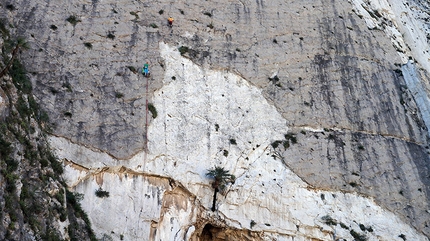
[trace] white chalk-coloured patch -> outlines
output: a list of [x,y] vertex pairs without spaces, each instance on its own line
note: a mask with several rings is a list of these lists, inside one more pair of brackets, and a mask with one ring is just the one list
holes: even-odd
[[[228,217],[230,225],[239,228],[249,228],[252,219],[254,230],[263,230],[278,233],[278,237],[285,236],[307,236],[310,228],[314,236],[325,240],[335,234],[339,237],[351,239],[350,229],[367,236],[368,240],[380,240],[381,236],[388,240],[395,240],[402,234],[414,240],[427,240],[412,228],[400,220],[396,215],[381,208],[371,199],[354,194],[313,190],[287,167],[280,158],[275,158],[271,143],[276,140],[282,140],[288,130],[285,120],[263,96],[260,90],[240,77],[225,70],[207,70],[182,57],[177,49],[161,43],[160,52],[166,63],[166,74],[164,78],[164,86],[156,92],[153,102],[158,112],[158,116],[151,124],[148,130],[149,146],[149,160],[145,167],[147,172],[169,176],[179,181],[202,201],[202,204],[210,208],[212,199],[212,189],[209,184],[210,180],[205,177],[206,171],[215,165],[224,167],[237,177],[236,182],[229,187],[229,191],[219,196],[217,209]],[[333,218],[339,225],[326,225],[323,216]],[[372,231],[360,231],[360,223]],[[349,228],[341,227],[340,223],[345,224]]]

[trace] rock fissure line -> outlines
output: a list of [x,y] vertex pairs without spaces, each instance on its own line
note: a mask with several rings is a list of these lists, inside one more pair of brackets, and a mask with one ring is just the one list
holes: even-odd
[[64,159],[65,166],[69,166],[76,170],[89,172],[82,178],[77,181],[79,182],[70,187],[73,188],[79,184],[79,183],[84,181],[94,176],[105,173],[117,174],[118,175],[123,174],[127,174],[147,177],[152,178],[156,178],[165,179],[169,181],[169,183],[174,183],[175,186],[179,186],[184,187],[178,181],[170,177],[154,174],[143,172],[136,171],[125,166],[110,166],[93,168],[89,168],[68,159]]
[[68,142],[78,146],[83,147],[87,149],[98,153],[102,153],[107,155],[113,159],[119,160],[119,159],[110,153],[98,148],[91,145],[88,145],[73,141],[71,138],[63,136],[64,135],[60,135],[53,133],[49,133],[49,135],[59,138],[61,138],[67,141]]
[[309,131],[316,133],[338,132],[342,133],[345,131],[347,131],[352,134],[357,133],[373,136],[380,136],[384,137],[403,141],[421,146],[423,146],[425,143],[418,142],[408,138],[390,134],[383,133],[371,132],[363,130],[355,130],[347,128],[342,128],[332,127],[326,128],[330,130],[328,131],[324,131],[325,128],[317,128],[312,126],[304,125],[300,125],[296,126],[290,126],[290,128],[300,128],[304,130]]

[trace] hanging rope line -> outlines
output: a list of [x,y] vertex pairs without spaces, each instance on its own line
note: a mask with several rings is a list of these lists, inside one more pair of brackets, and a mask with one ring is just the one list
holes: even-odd
[[144,156],[143,171],[145,171],[147,158],[148,146],[148,106],[149,88],[149,77],[147,76],[145,76],[146,80],[146,93],[145,100],[146,98],[145,108],[145,117],[144,136]]

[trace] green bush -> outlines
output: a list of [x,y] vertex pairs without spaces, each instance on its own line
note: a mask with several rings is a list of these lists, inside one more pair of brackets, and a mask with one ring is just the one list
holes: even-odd
[[183,55],[189,51],[189,48],[185,46],[182,46],[178,48],[179,51],[181,55]]
[[250,228],[252,229],[256,224],[257,223],[253,220],[251,220],[250,223]]
[[133,66],[127,66],[128,69],[134,73],[137,73],[137,71],[135,67]]
[[367,239],[367,237],[365,235],[357,233],[355,230],[350,230],[350,234],[353,236],[356,241],[366,241]]
[[116,92],[115,95],[116,98],[120,98],[124,97],[124,94],[119,92]]
[[12,80],[16,88],[24,94],[30,94],[32,91],[32,87],[31,83],[26,74],[26,71],[23,65],[16,59],[15,59],[9,72],[12,78]]
[[65,20],[67,21],[73,25],[74,26],[79,22],[81,22],[81,20],[79,20],[76,16],[72,15],[71,15]]
[[155,119],[158,115],[157,111],[155,107],[152,103],[148,103],[148,109],[151,113],[153,118]]
[[286,140],[290,140],[293,144],[296,144],[297,143],[297,139],[295,135],[296,134],[290,133],[286,134],[284,135],[286,136],[284,136]]
[[62,241],[63,239],[59,236],[60,234],[55,230],[51,228],[49,228],[43,236],[42,234],[42,240],[57,241]]
[[330,215],[326,215],[320,218],[323,220],[325,224],[330,225],[337,225],[337,221],[329,216]]
[[64,171],[62,163],[60,161],[54,160],[56,161],[51,161],[51,166],[55,174],[59,175],[63,174]]
[[95,191],[95,195],[100,198],[109,197],[109,192],[107,191],[102,190],[101,187]]
[[342,222],[339,223],[341,227],[345,229],[349,229],[349,227],[345,224]]
[[3,137],[2,133],[0,133],[0,158],[3,159],[4,159],[10,155],[12,151],[11,144],[10,142],[6,141]]
[[18,112],[21,116],[22,118],[27,117],[29,117],[31,114],[31,110],[28,106],[27,103],[22,96],[19,96],[17,102],[16,107]]
[[271,145],[275,150],[279,145],[279,144],[282,142],[278,140],[273,142],[272,141]]
[[139,17],[137,13],[135,12],[130,12],[131,15],[135,16],[135,20],[138,19],[139,19]]

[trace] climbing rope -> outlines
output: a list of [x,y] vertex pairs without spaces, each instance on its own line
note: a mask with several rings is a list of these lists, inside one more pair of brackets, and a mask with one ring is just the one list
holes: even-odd
[[144,144],[144,155],[143,172],[145,171],[145,170],[147,158],[148,146],[148,110],[149,84],[149,77],[146,77],[145,75],[146,81],[146,95],[145,100],[146,98],[145,109],[145,124]]

